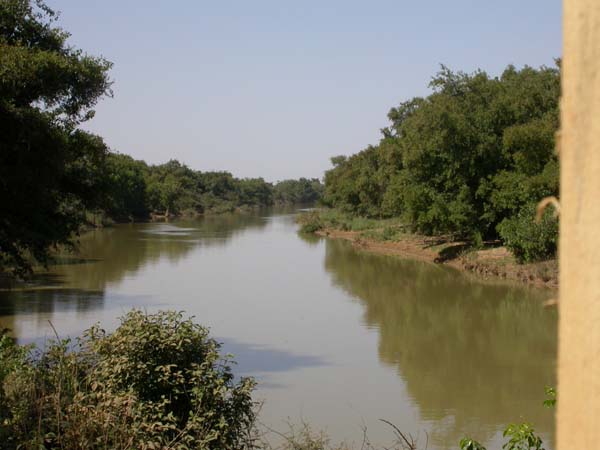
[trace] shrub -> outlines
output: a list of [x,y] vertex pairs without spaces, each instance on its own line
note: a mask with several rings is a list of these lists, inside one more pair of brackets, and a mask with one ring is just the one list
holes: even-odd
[[297,221],[301,226],[300,231],[304,233],[314,233],[322,229],[324,225],[321,219],[319,212],[315,211],[310,211],[310,212],[302,214],[298,216]]
[[465,438],[460,441],[459,446],[460,446],[460,450],[486,450],[486,448],[478,442],[470,438]]
[[554,257],[556,254],[558,239],[558,220],[552,215],[552,211],[547,210],[544,214],[540,223],[536,223],[534,219],[535,211],[535,204],[527,204],[517,215],[502,221],[498,226],[498,231],[506,247],[513,252],[518,261],[522,263],[546,260]]
[[534,429],[528,424],[521,424],[519,425],[511,424],[504,431],[503,436],[509,438],[509,441],[503,445],[503,450],[544,450],[541,438],[535,434]]
[[0,343],[0,434],[5,448],[89,449],[192,448],[208,450],[228,448],[245,449],[250,447],[255,415],[251,396],[254,386],[253,379],[243,378],[235,383],[229,360],[221,357],[219,344],[209,337],[207,329],[183,318],[181,313],[165,312],[149,315],[134,309],[121,319],[121,325],[110,335],[95,325],[74,343],[67,339],[53,342],[43,351],[17,346],[5,336]]
[[[545,450],[541,438],[535,434],[535,430],[527,423],[517,425],[515,424],[511,424],[503,431],[503,437],[510,439],[502,446],[502,450]],[[465,438],[460,441],[459,445],[461,450],[486,450],[486,448],[478,442],[470,438]]]

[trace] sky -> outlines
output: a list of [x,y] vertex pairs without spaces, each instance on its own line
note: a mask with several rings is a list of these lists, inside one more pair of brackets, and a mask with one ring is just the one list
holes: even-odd
[[58,24],[72,34],[69,43],[93,55],[101,55],[115,64],[110,72],[114,95],[99,102],[95,117],[83,127],[102,136],[111,149],[154,164],[176,159],[196,170],[227,170],[239,177],[262,177],[269,181],[303,177],[322,177],[331,156],[355,153],[380,140],[380,129],[388,125],[387,111],[402,101],[427,94],[429,81],[443,63],[451,69],[469,72],[480,69],[497,76],[508,65],[551,66],[561,54],[561,0],[303,0],[212,0],[46,0],[48,5],[62,13]]

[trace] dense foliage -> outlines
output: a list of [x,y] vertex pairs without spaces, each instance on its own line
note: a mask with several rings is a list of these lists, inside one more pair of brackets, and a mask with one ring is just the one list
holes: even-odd
[[196,171],[175,160],[159,165],[149,165],[142,161],[137,161],[126,155],[111,153],[108,158],[108,198],[106,204],[106,210],[109,216],[116,219],[135,218],[142,218],[151,213],[169,214],[186,214],[230,212],[240,208],[263,207],[275,204],[293,204],[314,203],[320,199],[323,187],[317,179],[284,180],[274,185],[260,178],[235,178],[230,172],[206,172]]
[[[558,164],[554,149],[556,132],[558,128],[558,104],[560,88],[560,72],[558,68],[524,68],[519,70],[510,65],[499,77],[491,77],[481,70],[472,74],[456,73],[444,67],[431,81],[432,94],[425,98],[415,98],[391,109],[388,116],[392,124],[383,131],[383,137],[379,143],[349,157],[332,157],[333,168],[326,173],[324,203],[348,213],[369,217],[400,217],[416,231],[426,234],[448,234],[475,239],[500,237],[508,241],[508,234],[514,235],[514,226],[534,219],[525,215],[543,197],[558,194]],[[522,250],[517,239],[511,239],[513,249],[521,254],[524,261],[551,257],[557,236],[549,232],[539,232],[536,236],[551,240],[539,246],[542,250]]]
[[235,382],[230,362],[220,356],[218,343],[209,337],[207,329],[183,319],[181,313],[165,312],[150,315],[134,310],[121,319],[121,324],[112,335],[96,326],[88,330],[75,344],[67,340],[53,342],[44,352],[32,355],[31,349],[17,346],[5,335],[0,342],[0,436],[2,448],[91,449],[133,449],[144,448],[199,449],[250,448],[254,424],[253,379],[244,378]]
[[35,7],[27,0],[3,0],[0,4],[0,199],[2,210],[0,217],[0,267],[10,265],[22,274],[29,269],[28,258],[32,256],[42,263],[48,259],[48,247],[67,244],[85,220],[85,210],[95,210],[101,203],[103,178],[102,169],[107,150],[101,139],[76,128],[79,124],[93,116],[93,108],[98,99],[109,92],[110,83],[107,74],[111,64],[104,59],[89,56],[66,44],[68,33],[52,25],[57,15],[39,1]]
[[522,262],[540,259],[548,259],[552,257],[556,254],[558,242],[558,220],[552,215],[550,211],[546,210],[539,223],[531,219],[535,212],[532,204],[526,206],[515,215],[502,221],[498,226],[498,230],[506,247],[511,250],[517,259]]
[[324,187],[320,180],[315,178],[311,179],[303,178],[296,180],[291,179],[281,181],[275,184],[273,188],[274,202],[281,204],[314,204],[320,201],[323,193]]
[[169,215],[186,213],[223,212],[246,206],[267,206],[272,204],[271,186],[261,178],[249,179],[237,179],[227,172],[205,172],[195,171],[175,160],[159,165],[149,165],[142,161],[137,161],[129,156],[114,153],[109,156],[109,197],[106,207],[107,214],[115,219],[136,218],[145,218],[151,213]]

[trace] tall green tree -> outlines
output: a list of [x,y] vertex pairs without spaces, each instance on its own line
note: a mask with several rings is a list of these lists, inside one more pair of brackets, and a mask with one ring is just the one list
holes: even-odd
[[39,0],[1,0],[0,5],[0,203],[2,210],[0,217],[0,268],[12,267],[17,273],[24,274],[31,269],[31,256],[43,264],[48,258],[48,248],[62,244],[69,245],[84,221],[84,210],[97,208],[102,204],[104,160],[108,151],[101,139],[78,129],[78,125],[93,116],[93,107],[102,96],[110,93],[109,71],[111,64],[103,58],[90,56],[66,44],[69,34],[56,25],[57,14]]
[[273,194],[275,202],[282,204],[314,204],[321,198],[324,187],[320,180],[316,178],[309,179],[305,178],[300,178],[296,180],[292,179],[284,180],[277,183],[273,186]]
[[127,155],[116,153],[110,153],[107,159],[107,194],[105,210],[110,217],[117,219],[128,219],[143,218],[148,215],[149,209],[147,195],[146,177],[148,176],[148,166],[142,161],[138,161]]
[[241,205],[254,206],[263,206],[273,204],[273,194],[272,185],[268,183],[267,184],[263,178],[246,178],[238,181],[239,202]]
[[[389,112],[390,126],[383,130],[383,137],[379,143],[349,157],[332,157],[333,168],[326,173],[324,202],[347,213],[373,217],[401,216],[414,230],[427,234],[450,234],[464,238],[498,238],[515,243],[526,241],[514,237],[517,229],[534,218],[526,217],[534,204],[545,196],[558,195],[558,162],[554,153],[555,135],[559,122],[558,105],[560,90],[560,60],[556,67],[524,68],[507,67],[499,77],[492,77],[482,71],[469,74],[454,72],[443,66],[431,82],[432,93],[425,98],[415,98],[400,104]],[[518,234],[524,236],[534,233],[547,242],[536,247],[547,249],[538,255],[541,259],[550,256],[556,243],[555,226],[542,233],[537,233],[537,228]],[[535,252],[525,252],[527,260],[536,259]]]
[[148,206],[150,210],[160,212],[167,214],[176,214],[184,210],[188,210],[197,209],[198,197],[196,178],[194,171],[185,165],[176,160],[171,160],[166,163],[159,165],[149,167],[146,178]]

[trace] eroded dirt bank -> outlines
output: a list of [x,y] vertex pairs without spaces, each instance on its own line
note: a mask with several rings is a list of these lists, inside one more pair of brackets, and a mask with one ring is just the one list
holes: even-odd
[[442,239],[408,234],[397,240],[391,241],[384,241],[369,237],[358,231],[345,231],[327,228],[316,232],[320,236],[348,240],[357,248],[374,253],[392,255],[401,257],[421,260],[437,264],[445,264],[476,275],[485,279],[503,279],[543,287],[558,288],[558,265],[556,260],[525,264],[519,264],[505,247],[491,247],[480,250],[468,250],[465,242],[449,242]]

